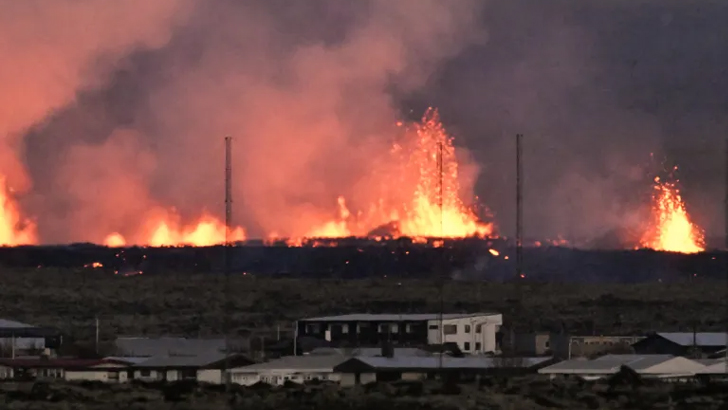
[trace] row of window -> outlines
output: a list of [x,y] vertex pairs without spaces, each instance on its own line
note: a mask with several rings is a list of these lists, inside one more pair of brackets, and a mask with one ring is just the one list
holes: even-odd
[[[446,335],[451,335],[458,334],[458,324],[447,324],[443,326],[443,333]],[[470,334],[472,329],[470,324],[464,324],[463,327],[463,333]],[[481,334],[482,330],[482,325],[475,325],[475,333]],[[436,325],[430,325],[429,328],[431,330],[438,330],[440,326]]]
[[[378,327],[378,332],[386,334],[389,333],[399,333],[400,329],[400,325],[396,323],[390,323],[386,324],[380,324]],[[330,329],[333,334],[349,334],[349,324],[334,324],[330,325]],[[306,327],[306,334],[319,334],[321,328],[319,324],[308,324]],[[406,324],[403,329],[404,333],[414,333],[415,327],[410,324]],[[360,324],[357,330],[359,332],[368,328],[368,324]]]

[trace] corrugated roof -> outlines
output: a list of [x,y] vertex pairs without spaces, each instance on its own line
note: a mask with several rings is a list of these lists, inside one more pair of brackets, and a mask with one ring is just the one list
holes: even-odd
[[160,356],[149,358],[149,359],[136,364],[135,367],[142,368],[193,367],[202,367],[216,363],[225,360],[225,353],[207,353],[197,356]]
[[17,368],[84,368],[105,363],[105,361],[96,359],[73,359],[65,358],[51,359],[29,358],[24,359],[0,359],[0,365]]
[[131,357],[133,356],[126,357],[108,356],[110,357],[105,357],[104,360],[119,362],[122,362],[130,364],[137,364],[151,359],[148,357]]
[[35,326],[15,321],[4,319],[0,319],[0,329],[6,328],[4,329],[26,328],[31,328],[35,327]]
[[726,346],[726,333],[720,332],[699,332],[694,334],[689,332],[658,332],[657,335],[681,346],[693,346],[694,342],[697,346],[706,347],[721,347]]
[[[548,357],[518,358],[493,358],[473,356],[460,358],[452,357],[442,357],[442,368],[447,369],[479,369],[521,367],[532,367],[552,359]],[[439,369],[441,360],[437,357],[411,357],[359,357],[354,358],[372,367],[379,369]]]
[[254,373],[263,370],[297,370],[301,371],[305,370],[314,371],[333,371],[334,367],[349,359],[351,357],[335,354],[333,355],[317,355],[295,356],[287,356],[267,362],[254,364],[249,366],[240,367],[230,370],[234,373]]
[[[367,347],[359,348],[342,348],[325,347],[313,349],[308,355],[328,355],[335,354],[354,357],[365,356],[372,357],[381,356],[382,350],[381,348],[371,348]],[[393,348],[394,356],[432,356],[432,353],[418,348]]]
[[610,373],[618,371],[620,367],[625,366],[634,370],[640,372],[665,362],[676,358],[675,356],[669,355],[628,355],[606,355],[593,360],[586,360],[576,359],[563,361],[544,368],[539,371],[541,373],[583,373],[587,372],[600,373]]
[[[420,321],[439,320],[441,314],[435,313],[430,314],[351,314],[332,316],[319,317],[300,319],[301,322],[312,321],[360,321],[364,322],[369,321]],[[498,313],[473,313],[469,314],[442,314],[443,320],[457,319],[475,317],[501,315]]]

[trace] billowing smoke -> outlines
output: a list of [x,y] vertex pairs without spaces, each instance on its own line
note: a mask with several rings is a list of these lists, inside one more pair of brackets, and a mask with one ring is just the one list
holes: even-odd
[[[400,113],[393,96],[422,87],[443,61],[456,55],[467,45],[484,41],[486,37],[479,25],[482,2],[425,0],[342,2],[332,0],[297,3],[274,1],[199,1],[170,35],[170,28],[185,7],[174,2],[150,10],[136,9],[141,21],[129,17],[131,26],[119,27],[127,22],[112,9],[102,11],[114,17],[114,22],[98,21],[99,29],[114,27],[108,40],[102,30],[88,47],[92,52],[71,59],[76,80],[49,113],[48,108],[27,122],[36,126],[26,136],[27,159],[36,182],[35,197],[28,201],[45,241],[102,240],[104,235],[116,231],[128,238],[138,236],[147,211],[174,206],[182,219],[193,220],[204,209],[220,216],[222,207],[223,135],[232,134],[234,138],[235,220],[259,238],[273,232],[283,235],[304,235],[312,226],[336,215],[337,196],[346,196],[352,207],[367,206],[376,192],[360,183],[391,147]],[[113,71],[93,66],[106,47],[124,58],[102,58]],[[119,32],[137,33],[123,43]],[[83,22],[76,22],[79,32],[88,35]],[[90,10],[82,9],[81,16],[94,15]]]
[[728,55],[724,46],[726,8],[716,3],[699,9],[680,2],[590,2],[514,0],[488,3],[476,0],[264,1],[132,1],[105,3],[78,0],[53,2],[0,0],[0,53],[13,63],[0,66],[0,171],[20,194],[23,214],[35,218],[43,242],[100,241],[110,232],[119,232],[132,242],[151,234],[147,221],[171,214],[183,222],[194,222],[204,210],[221,217],[223,192],[223,135],[234,136],[234,216],[251,237],[303,235],[314,225],[337,215],[337,198],[341,196],[352,211],[368,207],[380,195],[381,181],[391,177],[387,154],[399,132],[396,121],[417,119],[429,105],[437,106],[461,149],[461,188],[467,202],[472,184],[481,201],[492,208],[502,234],[511,235],[515,211],[514,134],[524,133],[526,236],[557,236],[593,240],[617,230],[636,230],[644,222],[652,175],[650,153],[669,157],[681,166],[685,200],[700,226],[720,227],[716,175],[722,175],[720,142],[710,136],[728,133],[725,111]]

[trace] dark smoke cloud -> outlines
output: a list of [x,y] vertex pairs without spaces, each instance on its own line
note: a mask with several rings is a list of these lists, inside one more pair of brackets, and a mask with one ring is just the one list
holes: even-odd
[[[727,134],[728,50],[721,45],[728,34],[726,4],[701,1],[701,7],[657,0],[635,2],[441,1],[391,1],[345,2],[333,1],[198,1],[193,10],[179,2],[149,2],[152,11],[83,10],[61,14],[80,27],[95,13],[121,13],[125,17],[95,24],[96,35],[57,35],[52,13],[44,21],[16,15],[18,36],[32,31],[29,27],[48,27],[47,33],[30,44],[3,51],[12,56],[34,49],[59,50],[58,64],[72,81],[53,82],[54,70],[35,75],[31,58],[22,68],[0,76],[2,84],[30,84],[39,91],[27,101],[48,101],[9,127],[17,142],[24,134],[25,160],[35,187],[25,209],[37,217],[44,241],[97,240],[113,229],[132,236],[142,216],[158,207],[175,206],[187,220],[206,208],[219,215],[222,195],[222,135],[234,134],[236,219],[257,237],[275,230],[282,234],[301,234],[311,221],[335,215],[336,196],[344,195],[355,204],[365,204],[369,193],[364,182],[376,158],[390,145],[391,125],[399,116],[418,117],[427,105],[439,106],[444,120],[481,168],[476,193],[494,212],[502,233],[511,234],[514,216],[514,133],[526,133],[526,226],[528,235],[597,238],[613,229],[632,229],[641,224],[651,176],[650,153],[666,156],[681,166],[686,199],[693,217],[712,234],[720,231],[722,136]],[[43,98],[43,90],[60,87],[56,98]],[[65,54],[59,51],[76,41],[82,43]]]

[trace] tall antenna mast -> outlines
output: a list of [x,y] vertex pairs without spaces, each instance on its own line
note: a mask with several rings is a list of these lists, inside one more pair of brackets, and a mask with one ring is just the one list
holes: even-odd
[[232,170],[231,146],[232,136],[226,136],[225,139],[225,240],[224,254],[225,296],[224,326],[225,346],[225,369],[223,373],[225,377],[225,386],[226,392],[230,392],[231,378],[229,364],[230,343],[229,339],[230,327],[230,284],[231,256],[230,252],[231,246],[230,238],[232,227],[232,184],[231,186]]
[[[724,252],[726,275],[726,293],[728,296],[728,137],[725,143],[725,156],[724,160],[725,174],[725,188],[724,211],[725,215],[724,226],[724,235],[725,247]],[[726,330],[726,346],[725,359],[726,373],[728,373],[728,297],[725,298]]]
[[522,134],[517,134],[516,137],[516,199],[516,266],[517,280],[523,276],[523,269],[522,265],[523,259],[523,222],[522,191],[523,168],[522,159]]
[[444,338],[445,334],[443,325],[444,319],[444,277],[445,263],[444,230],[443,205],[444,200],[443,161],[443,144],[440,140],[438,144],[438,162],[439,184],[439,191],[438,202],[440,213],[440,240],[442,249],[441,250],[442,255],[440,263],[439,282],[440,303],[439,320],[439,326],[441,346],[441,350],[439,356],[439,360],[438,364],[441,377],[442,373],[444,348],[445,343]]

